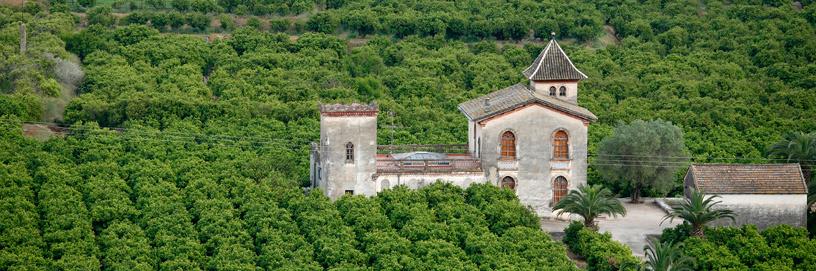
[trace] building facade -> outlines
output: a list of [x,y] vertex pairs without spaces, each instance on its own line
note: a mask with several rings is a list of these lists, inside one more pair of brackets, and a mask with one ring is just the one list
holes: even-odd
[[784,224],[800,227],[805,227],[808,208],[807,203],[807,188],[799,164],[691,164],[684,179],[685,194],[689,197],[691,189],[696,189],[706,195],[717,195],[720,202],[716,207],[732,210],[735,214],[735,221],[722,219],[714,222],[713,225],[741,226],[747,224],[753,224],[762,229],[775,225]]
[[530,207],[542,216],[551,216],[553,205],[566,195],[567,191],[586,183],[587,155],[587,126],[597,119],[590,111],[578,105],[579,81],[588,78],[574,66],[554,38],[523,73],[528,80],[527,84],[517,84],[460,104],[459,108],[468,121],[468,144],[456,145],[418,145],[382,146],[376,144],[376,121],[378,110],[375,104],[320,105],[320,142],[313,145],[312,158],[312,183],[333,200],[345,194],[371,195],[397,185],[419,188],[432,182],[443,181],[466,187],[473,183],[489,183],[515,191],[522,203]]

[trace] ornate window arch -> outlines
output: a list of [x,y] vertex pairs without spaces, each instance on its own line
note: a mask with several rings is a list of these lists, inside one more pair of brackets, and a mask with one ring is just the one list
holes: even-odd
[[559,96],[566,96],[566,94],[567,90],[565,86],[561,86],[559,89]]
[[354,144],[351,142],[347,142],[345,145],[345,153],[346,163],[354,163]]
[[551,86],[549,90],[549,96],[556,96],[556,88],[555,86]]
[[516,191],[515,190],[517,184],[516,181],[513,177],[509,176],[506,176],[502,179],[500,188],[505,188]]
[[568,182],[566,178],[562,176],[559,176],[554,179],[552,189],[553,187],[553,194],[552,203],[553,207],[556,204],[566,196],[568,191]]
[[553,140],[552,144],[553,150],[553,159],[560,160],[565,160],[569,159],[569,137],[565,130],[557,130],[553,135]]
[[506,131],[502,133],[500,140],[500,160],[516,160],[516,138],[515,134],[511,131]]

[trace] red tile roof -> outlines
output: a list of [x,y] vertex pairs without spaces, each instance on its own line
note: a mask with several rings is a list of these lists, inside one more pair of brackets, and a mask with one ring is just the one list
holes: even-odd
[[713,194],[807,194],[807,188],[799,164],[694,164],[689,167],[689,172],[695,187],[706,193]]

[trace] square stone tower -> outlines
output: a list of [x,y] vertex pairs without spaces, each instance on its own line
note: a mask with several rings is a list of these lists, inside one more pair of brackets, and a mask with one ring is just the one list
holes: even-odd
[[350,105],[338,104],[319,105],[320,115],[320,142],[313,146],[311,176],[313,186],[320,188],[330,199],[336,199],[346,194],[353,194],[372,195],[376,194],[376,189],[372,178],[376,171],[377,138],[377,120],[378,108],[376,104],[359,104],[355,103]]

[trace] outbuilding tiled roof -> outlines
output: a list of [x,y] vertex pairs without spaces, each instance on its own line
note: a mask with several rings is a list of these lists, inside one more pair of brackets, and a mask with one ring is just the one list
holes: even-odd
[[598,120],[593,113],[586,109],[577,105],[557,98],[539,94],[532,91],[525,85],[521,84],[518,84],[496,91],[475,99],[464,102],[459,105],[459,109],[472,121],[477,121],[533,103],[538,103],[550,108],[590,121]]
[[537,57],[529,67],[523,71],[523,73],[527,79],[536,81],[543,80],[580,80],[585,79],[588,77],[575,67],[569,58],[553,38],[542,52]]
[[806,194],[807,190],[799,164],[692,164],[689,169],[694,185],[698,189],[708,194]]

